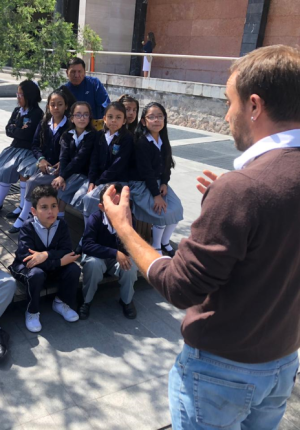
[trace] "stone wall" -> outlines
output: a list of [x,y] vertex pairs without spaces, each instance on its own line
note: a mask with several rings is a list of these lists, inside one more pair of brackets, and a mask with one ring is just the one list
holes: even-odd
[[264,46],[279,44],[286,44],[295,47],[300,45],[300,9],[299,0],[272,0],[270,6],[264,42]]
[[225,97],[224,95],[225,87],[221,85],[213,85],[196,83],[156,79],[144,79],[139,77],[129,76],[117,76],[106,74],[95,74],[105,86],[112,101],[114,101],[125,93],[133,95],[140,103],[141,110],[147,104],[152,101],[156,101],[162,104],[167,110],[169,123],[212,132],[218,132],[224,134],[229,134],[229,127],[224,118],[227,110]]

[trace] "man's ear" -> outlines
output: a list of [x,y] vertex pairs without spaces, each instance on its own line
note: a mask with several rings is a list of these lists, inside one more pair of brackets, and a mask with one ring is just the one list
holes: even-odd
[[100,210],[104,213],[105,213],[105,211],[103,203],[99,203],[98,206]]
[[263,99],[258,95],[257,94],[253,94],[250,96],[251,108],[251,114],[253,118],[254,121],[260,116],[264,108],[265,103]]
[[37,216],[37,212],[35,208],[33,207],[31,207],[31,214],[32,212],[33,216]]

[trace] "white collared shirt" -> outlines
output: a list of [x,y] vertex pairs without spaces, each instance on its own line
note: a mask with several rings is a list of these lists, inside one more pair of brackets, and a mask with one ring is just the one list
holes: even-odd
[[83,139],[85,135],[89,133],[89,131],[84,130],[82,134],[78,137],[75,129],[73,129],[68,132],[71,134],[73,134],[73,136],[75,143],[76,147],[78,147],[80,143]]
[[53,133],[53,135],[55,135],[59,128],[64,126],[67,121],[67,120],[66,116],[64,116],[60,123],[54,128],[53,120],[53,116],[48,123],[49,126]]
[[19,113],[21,116],[25,116],[29,111],[28,107],[27,109],[24,109],[22,106],[19,111]]
[[149,142],[153,142],[156,147],[161,151],[161,147],[163,143],[159,135],[158,141],[157,143],[153,136],[149,133],[148,134],[147,132],[146,137]]
[[107,226],[108,231],[112,234],[115,234],[116,232],[116,231],[111,224],[107,217],[105,213],[103,211],[103,221],[102,219],[103,224]]
[[234,168],[237,170],[244,168],[256,158],[261,155],[271,150],[276,149],[300,147],[300,129],[292,129],[294,130],[289,130],[268,136],[260,140],[253,145],[249,148],[239,157],[234,160]]
[[111,135],[109,129],[105,134],[106,141],[108,146],[109,146],[112,141],[114,137],[119,135],[119,132],[118,131],[115,133]]

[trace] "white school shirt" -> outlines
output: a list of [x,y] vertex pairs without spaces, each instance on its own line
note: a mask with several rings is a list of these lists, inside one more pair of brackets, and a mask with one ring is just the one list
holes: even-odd
[[48,123],[49,126],[53,133],[53,135],[55,135],[59,128],[64,126],[67,121],[67,120],[66,116],[64,116],[60,123],[54,128],[53,120],[53,116]]
[[80,143],[83,139],[85,135],[89,133],[89,131],[84,130],[82,134],[78,137],[77,136],[76,130],[74,129],[73,129],[68,132],[71,134],[73,134],[73,136],[75,143],[76,147],[78,147]]
[[119,135],[119,132],[118,131],[115,133],[111,135],[109,129],[105,134],[106,141],[108,146],[109,146],[112,141],[114,137]]
[[146,137],[149,142],[153,142],[156,147],[161,151],[161,147],[163,143],[159,135],[158,141],[157,143],[153,136],[149,133],[148,134],[147,132]]

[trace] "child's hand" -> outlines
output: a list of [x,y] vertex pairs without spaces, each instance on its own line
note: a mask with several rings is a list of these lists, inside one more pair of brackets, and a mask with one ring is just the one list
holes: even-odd
[[88,193],[94,189],[95,188],[95,184],[91,183],[90,182],[87,192]]
[[75,254],[75,252],[71,252],[71,253],[64,255],[61,259],[61,266],[63,266],[67,265],[76,261],[80,256],[79,254]]
[[168,188],[166,184],[162,184],[160,187],[160,193],[162,197],[166,196],[167,194]]
[[130,270],[132,264],[129,256],[127,256],[123,253],[121,251],[117,251],[116,258],[117,262],[120,264],[121,269],[126,270]]
[[59,172],[60,162],[59,162],[54,165],[52,166],[56,169],[53,173],[53,175],[56,176],[60,173]]
[[33,255],[30,255],[24,259],[23,260],[24,264],[25,263],[27,262],[26,267],[30,269],[44,262],[48,257],[48,253],[45,251],[41,252],[37,252],[33,250],[29,249],[29,252]]
[[154,208],[153,206],[154,211],[158,213],[160,215],[162,211],[162,210],[166,213],[167,208],[167,204],[164,200],[161,195],[158,195],[154,197]]
[[43,159],[39,162],[38,166],[41,172],[45,174],[47,173],[47,167],[52,165],[47,161],[48,160]]
[[59,176],[60,177],[55,178],[52,182],[51,184],[53,188],[58,189],[56,190],[62,189],[64,192],[66,185],[65,181],[63,177]]

